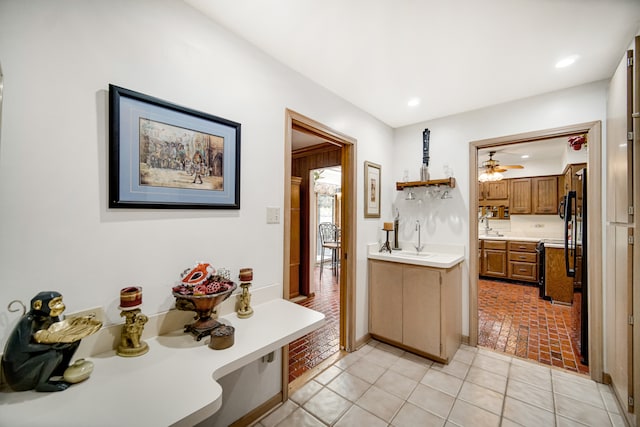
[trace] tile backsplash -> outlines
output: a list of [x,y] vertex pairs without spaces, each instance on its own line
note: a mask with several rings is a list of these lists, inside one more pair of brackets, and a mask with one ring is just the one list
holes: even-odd
[[[511,215],[510,220],[490,220],[490,226],[493,230],[509,236],[553,238],[562,239],[564,225],[563,221],[558,215]],[[482,234],[486,225],[482,221],[479,225],[479,233]]]

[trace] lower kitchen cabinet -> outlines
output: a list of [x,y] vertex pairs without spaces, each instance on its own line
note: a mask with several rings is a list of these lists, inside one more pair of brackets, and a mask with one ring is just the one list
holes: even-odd
[[503,240],[484,240],[482,257],[483,258],[481,274],[484,276],[503,278],[507,278],[508,274],[507,253],[507,242]]
[[555,302],[571,304],[573,300],[574,286],[574,279],[566,275],[566,268],[563,248],[559,248],[545,247],[545,295]]
[[369,260],[369,332],[374,338],[447,364],[460,346],[462,329],[461,306],[461,269],[460,264],[448,269],[442,269],[375,260]]
[[531,242],[509,241],[508,249],[509,255],[509,279],[531,282],[538,282],[538,255],[536,251],[537,242]]

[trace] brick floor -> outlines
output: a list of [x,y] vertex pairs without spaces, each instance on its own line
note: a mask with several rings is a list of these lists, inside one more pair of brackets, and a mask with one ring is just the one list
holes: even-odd
[[321,284],[319,277],[319,268],[315,270],[316,283],[320,283],[313,297],[307,298],[297,303],[325,314],[326,323],[320,328],[291,343],[289,347],[289,383],[339,351],[339,327],[340,305],[340,291],[338,279],[327,266],[323,272]]
[[534,286],[505,282],[485,280],[478,281],[478,306],[479,318],[478,345],[523,358],[531,359],[544,364],[563,368],[574,372],[589,373],[589,368],[581,363],[577,345],[578,337],[572,323],[572,307],[552,303],[539,298],[539,289]]

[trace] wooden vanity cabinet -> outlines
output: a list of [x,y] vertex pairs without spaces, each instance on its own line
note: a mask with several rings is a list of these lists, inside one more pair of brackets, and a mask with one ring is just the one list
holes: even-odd
[[448,269],[443,269],[369,259],[369,332],[374,338],[447,364],[460,346],[462,329],[461,306],[461,268],[460,264]]

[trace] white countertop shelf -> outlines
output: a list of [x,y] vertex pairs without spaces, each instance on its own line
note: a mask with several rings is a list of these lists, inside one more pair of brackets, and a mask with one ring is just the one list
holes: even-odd
[[[368,258],[371,259],[409,264],[445,269],[453,267],[464,260],[464,246],[448,245],[426,245],[422,251],[418,252],[414,250],[408,249],[396,251],[395,250],[390,253],[386,251],[380,252],[378,245],[369,245],[368,252]],[[403,244],[402,247],[409,248],[411,244]]]
[[59,425],[70,427],[129,425],[146,426],[194,425],[215,413],[222,406],[222,389],[216,379],[240,368],[320,327],[325,322],[323,314],[282,299],[275,299],[253,307],[254,315],[248,319],[239,319],[235,313],[220,318],[235,328],[234,345],[225,350],[213,350],[208,347],[209,338],[198,341],[181,330],[145,340],[150,348],[148,354],[132,358],[119,357],[112,351],[87,358],[95,363],[91,378],[62,392],[46,393],[1,391],[0,396],[0,424],[15,427],[49,427]]

